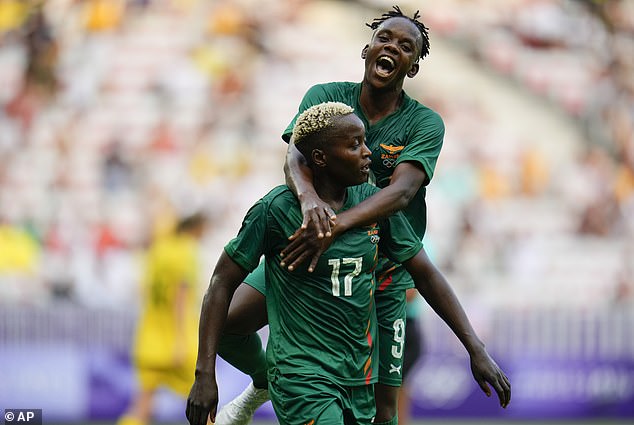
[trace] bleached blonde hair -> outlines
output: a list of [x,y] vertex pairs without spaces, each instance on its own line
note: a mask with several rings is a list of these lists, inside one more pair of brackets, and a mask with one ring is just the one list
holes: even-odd
[[350,114],[354,112],[353,108],[345,103],[337,102],[323,102],[307,109],[300,114],[297,119],[292,133],[292,137],[295,144],[299,143],[306,138],[331,126],[333,118]]

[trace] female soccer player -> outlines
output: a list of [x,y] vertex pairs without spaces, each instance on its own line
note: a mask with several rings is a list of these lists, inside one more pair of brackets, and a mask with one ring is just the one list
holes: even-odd
[[[258,266],[260,256],[264,254],[268,316],[270,331],[267,351],[269,392],[278,419],[282,425],[294,423],[318,424],[371,423],[375,415],[374,386],[376,379],[376,314],[374,304],[375,281],[374,274],[380,251],[396,262],[403,263],[414,279],[417,288],[459,336],[470,352],[476,369],[481,373],[479,384],[491,383],[501,391],[505,405],[510,398],[510,386],[506,377],[489,356],[471,326],[449,285],[428,259],[419,239],[401,212],[370,225],[351,229],[334,240],[317,261],[312,272],[301,268],[291,271],[282,266],[280,253],[286,245],[288,232],[297,228],[303,220],[300,204],[288,186],[278,186],[255,204],[247,214],[239,233],[226,247],[217,264],[203,302],[199,330],[199,346],[195,381],[188,399],[186,414],[191,425],[204,425],[209,417],[215,422],[218,394],[215,373],[215,364],[218,346],[233,293],[249,272]],[[365,130],[362,122],[346,104],[327,102],[309,108],[299,116],[293,131],[293,141],[312,169],[315,192],[335,211],[345,211],[379,191],[376,187],[362,183],[368,178],[371,152],[365,144]]]
[[[426,227],[425,190],[432,177],[444,138],[444,123],[437,113],[407,95],[403,89],[404,79],[416,76],[420,66],[419,61],[428,55],[430,47],[428,33],[417,12],[409,18],[397,7],[367,25],[374,30],[370,42],[360,52],[366,66],[361,83],[337,82],[316,85],[309,89],[300,105],[298,114],[315,104],[327,101],[337,101],[352,105],[366,127],[367,144],[372,152],[372,178],[381,191],[354,208],[337,214],[318,195],[313,186],[313,176],[303,157],[293,143],[289,143],[286,167],[288,184],[300,200],[303,218],[299,232],[293,232],[293,241],[283,252],[285,265],[291,269],[297,269],[302,262],[310,260],[309,268],[314,268],[315,262],[328,244],[349,229],[370,224],[401,210],[422,240]],[[245,284],[239,287],[232,302],[220,353],[223,358],[252,377],[253,382],[241,395],[222,408],[218,415],[217,425],[247,425],[258,406],[268,399],[266,387],[266,363],[259,338],[255,331],[267,323],[263,265],[245,279]],[[403,360],[406,313],[405,291],[413,286],[412,278],[401,265],[383,257],[376,269],[378,284],[375,294],[379,325],[380,366],[376,394],[377,413],[374,423],[395,425],[397,421],[397,404]],[[505,391],[490,381],[497,393],[500,404],[505,408],[507,401]],[[490,396],[490,388],[481,382],[481,372],[476,368],[472,372],[485,393]],[[295,119],[284,132],[283,138],[289,142]],[[473,363],[473,352],[466,346]]]

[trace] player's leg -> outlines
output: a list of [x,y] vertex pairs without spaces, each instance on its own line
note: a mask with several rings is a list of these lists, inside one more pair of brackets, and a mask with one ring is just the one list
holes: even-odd
[[244,283],[239,286],[234,295],[229,308],[225,331],[220,341],[218,353],[224,360],[251,377],[252,383],[237,397],[221,408],[216,415],[216,425],[244,425],[250,422],[256,410],[264,403],[269,400],[268,390],[266,357],[260,337],[256,332],[268,323],[266,309],[264,265],[260,264],[258,268],[246,278]]
[[398,422],[398,399],[400,391],[400,386],[396,386],[377,383],[374,387],[375,394],[376,414],[374,422],[375,425],[383,424],[396,425]]
[[376,415],[375,400],[374,386],[370,385],[363,385],[361,386],[348,387],[348,405],[345,405],[344,414],[344,425],[365,424],[371,423],[374,419]]
[[266,359],[261,339],[256,332],[267,324],[265,298],[263,294],[248,284],[243,283],[237,289],[230,305],[224,332],[219,344],[218,353],[223,359],[242,372],[250,376],[256,388],[267,389],[266,370]]
[[225,333],[241,335],[247,335],[256,332],[268,324],[265,293],[259,288],[260,282],[256,281],[249,275],[245,282],[240,285],[235,292],[229,307],[227,318],[225,324]]
[[375,424],[386,424],[395,425],[398,420],[398,397],[402,380],[402,374],[405,340],[406,298],[405,290],[399,284],[400,290],[392,285],[384,285],[386,279],[405,279],[410,276],[400,276],[400,272],[396,272],[389,277],[385,276],[378,281],[378,289],[375,294],[379,334],[379,383],[375,385],[375,391],[376,411]]
[[218,348],[218,354],[226,361],[252,378],[255,388],[267,389],[266,374],[266,360],[261,339],[257,332],[268,323],[266,310],[264,265],[263,263],[250,274],[235,292],[229,307],[225,329]]

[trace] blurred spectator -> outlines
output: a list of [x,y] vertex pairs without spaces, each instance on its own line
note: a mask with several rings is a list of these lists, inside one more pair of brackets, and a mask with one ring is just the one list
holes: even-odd
[[87,30],[95,33],[114,30],[122,24],[125,10],[125,0],[82,0],[84,4],[83,15],[84,13],[84,24]]
[[583,211],[579,227],[579,233],[585,235],[591,235],[603,237],[607,237],[619,233],[621,229],[619,225],[621,221],[620,211],[616,199],[610,193],[606,193],[601,196],[593,200]]
[[25,73],[25,80],[28,85],[33,85],[39,89],[44,95],[52,95],[57,89],[57,82],[56,69],[58,57],[58,45],[53,30],[48,21],[45,11],[43,3],[35,4],[29,16],[24,25],[25,38],[27,50],[27,65]]
[[[382,1],[335,2],[316,0],[0,0],[0,211],[5,221],[0,222],[0,307],[42,305],[63,316],[68,310],[99,312],[108,325],[131,318],[139,301],[141,257],[152,241],[170,236],[178,218],[203,207],[214,220],[203,250],[212,262],[249,206],[271,186],[283,181],[282,165],[285,146],[278,138],[307,86],[357,68],[359,28],[349,24],[349,16],[374,16],[374,7]],[[574,317],[631,310],[634,300],[632,241],[634,234],[634,6],[633,0],[471,0],[420,1],[402,0],[401,7],[421,11],[432,32],[432,58],[427,69],[434,84],[406,81],[406,91],[433,100],[431,105],[446,118],[446,141],[428,198],[430,236],[437,242],[436,258],[467,302],[488,314],[569,310]],[[13,321],[5,321],[9,333],[21,332]],[[512,350],[522,350],[518,340],[510,338]],[[56,332],[38,325],[38,335]]]
[[38,257],[39,255],[39,249],[37,241],[26,231],[19,227],[13,226],[8,223],[0,223],[0,274],[7,274],[11,273],[20,274],[32,274],[36,272],[39,265]]
[[47,301],[48,297],[44,293],[39,276],[41,264],[40,260],[41,254],[37,241],[25,228],[5,222],[0,219],[0,300],[14,304],[38,304],[42,301]]
[[[19,222],[31,221],[36,235],[59,234],[60,246],[36,241],[44,259],[59,265],[32,279],[45,279],[47,283],[33,286],[55,291],[58,281],[70,286],[69,297],[83,305],[117,305],[115,301],[130,303],[123,284],[137,274],[136,254],[157,234],[162,234],[182,211],[212,203],[211,213],[233,219],[235,209],[250,204],[265,180],[280,178],[284,146],[278,136],[302,91],[331,66],[350,68],[334,49],[325,49],[333,14],[322,20],[321,7],[362,7],[357,4],[329,4],[307,0],[265,1],[255,11],[249,2],[71,0],[20,2],[0,0],[0,81],[0,149],[2,153],[0,196],[3,209]],[[436,176],[444,190],[430,191],[430,208],[442,204],[445,214],[434,214],[443,241],[438,260],[448,264],[452,246],[466,256],[453,267],[476,292],[482,270],[503,276],[506,270],[496,258],[502,241],[548,232],[552,239],[574,237],[577,231],[602,236],[611,250],[621,231],[632,232],[634,212],[632,144],[633,77],[631,57],[632,2],[612,0],[586,7],[575,1],[500,2],[448,0],[423,10],[438,37],[447,39],[485,66],[495,67],[490,46],[506,47],[505,66],[515,91],[543,96],[566,113],[571,122],[586,131],[574,146],[564,146],[548,128],[518,135],[521,121],[497,118],[507,108],[490,109],[467,93],[445,93],[447,86],[412,87],[438,102],[447,121],[447,141]],[[461,220],[476,200],[482,204],[468,227]],[[239,197],[226,198],[228,187]],[[590,151],[577,161],[578,151]],[[523,220],[511,219],[520,210]],[[310,36],[299,36],[312,27]]]
[[13,35],[22,25],[28,14],[28,3],[23,0],[0,0],[0,43],[10,35]]
[[628,144],[629,148],[623,149],[623,155],[622,153],[623,162],[617,165],[615,180],[615,194],[618,204],[625,210],[630,209],[634,207],[634,144]]
[[511,186],[508,178],[503,173],[498,162],[492,158],[486,158],[480,164],[479,175],[480,187],[480,191],[483,197],[488,200],[492,200],[509,196],[511,192]]
[[102,172],[104,189],[109,192],[116,192],[126,188],[133,189],[134,177],[132,165],[123,157],[123,153],[119,143],[115,141],[110,145],[109,145],[104,155],[103,167]]
[[618,188],[615,176],[616,167],[613,158],[601,148],[595,147],[588,150],[581,162],[587,179],[586,191],[586,199],[581,201],[582,209],[578,231],[582,234],[606,237],[612,235],[622,234],[624,224],[618,199],[618,192],[625,189]]
[[549,183],[550,177],[547,163],[543,155],[538,149],[532,148],[528,148],[521,153],[520,162],[520,193],[529,196],[537,196],[543,194]]
[[22,141],[28,140],[28,135],[34,122],[44,105],[44,101],[38,86],[31,81],[25,80],[23,84],[12,99],[5,105],[5,112],[7,116],[13,120],[19,129]]

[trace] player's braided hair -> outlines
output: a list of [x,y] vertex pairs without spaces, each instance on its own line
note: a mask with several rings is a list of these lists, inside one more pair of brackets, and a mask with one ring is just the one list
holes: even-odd
[[366,23],[367,26],[374,30],[375,30],[385,21],[391,18],[398,17],[406,18],[416,26],[421,34],[422,38],[422,46],[420,54],[421,60],[429,54],[430,46],[428,29],[422,22],[417,19],[421,17],[418,9],[411,18],[403,14],[399,6],[395,5],[392,10],[382,14],[381,17],[376,18],[370,23]]
[[347,115],[353,113],[354,109],[348,105],[340,102],[325,102],[313,106],[307,109],[300,114],[297,119],[293,129],[293,139],[296,144],[300,143],[308,137],[330,127],[332,123],[332,118]]

